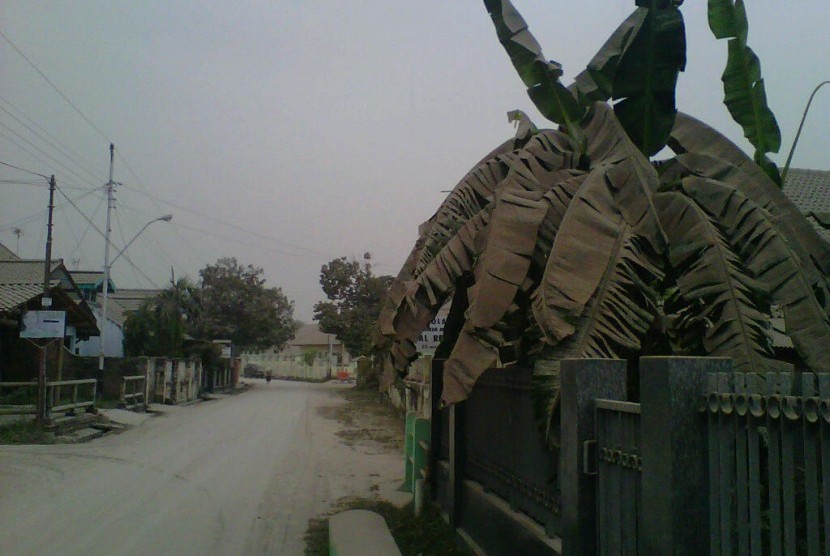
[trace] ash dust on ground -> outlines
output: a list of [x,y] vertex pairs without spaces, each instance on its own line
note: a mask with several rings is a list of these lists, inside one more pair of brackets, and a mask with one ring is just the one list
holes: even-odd
[[326,418],[336,420],[342,427],[336,434],[347,446],[360,448],[370,453],[397,451],[402,455],[405,424],[402,413],[381,402],[377,391],[352,388],[342,392],[345,404],[337,406],[326,406],[318,408],[318,414]]

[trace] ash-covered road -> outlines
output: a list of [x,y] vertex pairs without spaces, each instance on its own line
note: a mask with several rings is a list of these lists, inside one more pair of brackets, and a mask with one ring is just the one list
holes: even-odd
[[256,381],[248,392],[187,407],[159,407],[163,413],[120,435],[112,435],[82,445],[0,446],[0,554],[5,556],[80,555],[302,555],[308,519],[326,511],[334,500],[349,495],[365,496],[375,492],[394,498],[394,489],[402,481],[402,455],[394,451],[343,444],[336,434],[341,424],[323,415],[343,402],[335,384],[318,385],[274,381],[269,384]]

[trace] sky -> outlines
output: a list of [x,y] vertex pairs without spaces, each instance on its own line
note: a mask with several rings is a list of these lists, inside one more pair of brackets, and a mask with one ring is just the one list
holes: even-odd
[[[514,133],[505,113],[518,107],[542,127],[551,127],[534,108],[500,44],[481,0],[284,0],[223,2],[83,0],[71,1],[3,0],[0,8],[0,108],[0,161],[57,178],[53,253],[71,269],[103,269],[106,205],[103,187],[109,176],[109,142],[115,143],[116,208],[112,225],[113,242],[119,250],[150,220],[169,213],[174,220],[151,224],[111,267],[117,288],[165,287],[172,276],[198,278],[198,270],[228,255],[263,269],[268,286],[280,287],[295,304],[295,317],[310,323],[314,303],[325,298],[319,286],[320,266],[339,256],[361,259],[369,251],[375,273],[395,275],[417,238],[417,227],[435,212],[445,195],[481,157]],[[768,99],[782,130],[782,149],[771,158],[783,166],[809,95],[817,84],[830,78],[830,4],[825,0],[757,0],[748,2],[750,45],[761,58]],[[514,0],[548,57],[563,64],[568,84],[634,7],[633,0]],[[677,108],[711,124],[750,153],[750,146],[723,106],[720,76],[726,59],[726,41],[717,41],[707,28],[705,2],[689,0],[682,8],[687,27],[688,63],[677,88]],[[43,178],[0,165],[0,241],[26,258],[44,258],[47,196]],[[792,166],[829,170],[830,86],[815,97]]]

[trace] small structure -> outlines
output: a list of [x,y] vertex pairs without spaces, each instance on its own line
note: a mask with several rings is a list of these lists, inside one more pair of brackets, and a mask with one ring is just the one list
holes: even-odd
[[333,377],[340,369],[350,369],[354,367],[351,355],[335,336],[321,332],[318,323],[301,326],[295,334],[294,339],[290,340],[282,350],[278,351],[272,349],[267,351],[242,353],[240,357],[243,369],[248,369],[245,376],[253,376],[270,371],[273,377],[293,378],[307,380],[322,380]]

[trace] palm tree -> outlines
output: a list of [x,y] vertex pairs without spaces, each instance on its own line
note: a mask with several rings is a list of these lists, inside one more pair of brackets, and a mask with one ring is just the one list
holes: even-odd
[[[642,0],[569,88],[560,83],[561,66],[546,60],[521,16],[508,0],[484,0],[500,40],[540,112],[559,126],[557,130],[538,130],[521,114],[511,114],[523,122],[516,137],[499,146],[471,169],[422,228],[419,238],[392,286],[378,324],[386,384],[416,356],[414,341],[444,303],[452,300],[451,314],[464,324],[444,332],[451,346],[444,368],[442,403],[451,404],[465,399],[484,370],[542,358],[554,362],[536,377],[549,426],[558,405],[558,361],[567,358],[610,357],[634,358],[643,353],[646,340],[664,336],[672,352],[732,357],[735,369],[760,378],[768,371],[787,367],[774,356],[767,334],[773,305],[781,308],[800,366],[830,373],[830,249],[780,190],[777,169],[767,156],[781,145],[778,125],[766,103],[758,59],[746,44],[747,24],[744,9],[729,0],[709,0],[710,26],[717,38],[729,38],[729,57],[723,79],[726,105],[757,151],[752,159],[713,128],[675,109],[675,84],[685,65],[684,24],[678,1]],[[666,161],[650,159],[667,145],[676,155]]]

